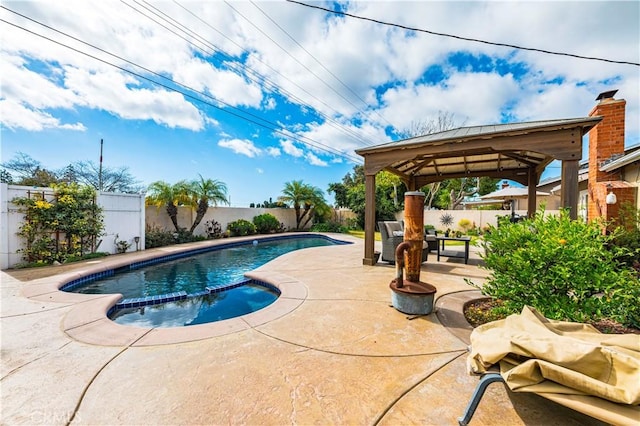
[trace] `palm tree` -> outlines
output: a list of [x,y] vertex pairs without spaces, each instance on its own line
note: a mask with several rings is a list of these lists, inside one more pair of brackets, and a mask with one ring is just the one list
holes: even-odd
[[173,185],[163,181],[157,181],[150,184],[148,188],[148,194],[145,200],[145,204],[149,206],[155,206],[159,208],[165,205],[168,214],[175,228],[176,232],[180,231],[177,220],[178,206],[183,204],[188,201],[186,192],[187,184],[185,181],[181,181]]
[[195,180],[189,183],[188,187],[189,201],[189,205],[196,209],[197,213],[189,232],[192,233],[199,224],[205,215],[209,206],[215,206],[219,203],[229,204],[227,197],[227,188],[225,183],[215,180],[205,179],[199,174],[199,180]]
[[[302,180],[286,182],[282,194],[279,198],[280,201],[292,206],[294,209],[296,217],[296,228],[301,230],[313,217],[313,212],[314,208],[319,207],[326,204],[323,193],[320,189],[308,184],[304,184]],[[304,224],[301,222],[306,218]]]

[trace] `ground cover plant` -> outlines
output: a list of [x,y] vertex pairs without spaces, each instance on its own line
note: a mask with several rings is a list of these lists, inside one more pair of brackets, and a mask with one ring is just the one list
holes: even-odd
[[640,328],[640,279],[635,270],[620,260],[625,258],[630,249],[611,243],[624,231],[621,227],[609,234],[603,233],[603,223],[596,221],[587,223],[570,219],[567,212],[563,211],[558,215],[546,215],[542,212],[537,213],[534,218],[516,223],[505,222],[485,233],[483,244],[486,250],[484,267],[491,271],[487,280],[481,288],[483,294],[490,297],[496,302],[490,309],[492,315],[503,316],[520,312],[525,305],[532,306],[551,319],[593,323],[609,320],[629,327]]

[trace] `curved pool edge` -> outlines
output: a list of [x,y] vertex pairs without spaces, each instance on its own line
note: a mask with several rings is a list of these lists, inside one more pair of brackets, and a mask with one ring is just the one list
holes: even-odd
[[81,269],[49,278],[23,288],[21,293],[26,297],[34,300],[72,304],[71,309],[63,317],[61,328],[70,338],[83,343],[104,346],[154,346],[190,342],[247,330],[280,318],[294,311],[306,300],[308,292],[304,284],[283,273],[277,272],[251,271],[244,273],[246,277],[270,284],[277,288],[281,293],[277,300],[264,308],[246,315],[225,320],[185,327],[157,328],[129,326],[117,324],[107,317],[107,313],[123,297],[118,294],[99,295],[64,292],[59,289],[69,282],[87,275],[127,266],[137,262],[150,260],[170,254],[194,252],[204,248],[232,246],[254,240],[266,240],[310,237],[321,237],[344,244],[353,243],[317,233],[297,233],[257,236],[239,237],[232,240],[211,240],[142,251],[113,259],[107,257],[92,264],[86,264]]

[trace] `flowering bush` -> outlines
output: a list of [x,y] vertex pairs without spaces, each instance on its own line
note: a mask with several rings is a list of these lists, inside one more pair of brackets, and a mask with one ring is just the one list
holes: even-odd
[[632,269],[618,261],[620,248],[611,244],[612,236],[603,234],[603,224],[595,221],[587,223],[570,219],[564,210],[560,215],[545,215],[541,211],[532,219],[517,223],[503,223],[486,234],[483,244],[486,250],[485,267],[492,272],[482,288],[482,293],[501,300],[506,314],[520,312],[524,305],[532,306],[549,318],[582,322],[590,322],[603,318],[609,318],[623,324],[636,327],[640,326],[640,280]]
[[81,257],[86,253],[94,253],[99,245],[97,238],[101,235],[104,228],[102,210],[95,202],[95,191],[89,187],[82,187],[76,184],[62,184],[54,186],[53,200],[47,200],[42,192],[29,192],[28,197],[18,197],[13,199],[12,203],[18,206],[25,216],[25,221],[20,227],[18,233],[24,240],[26,248],[19,250],[23,255],[23,260],[30,264],[49,264],[55,261],[64,262],[70,257],[76,258]]

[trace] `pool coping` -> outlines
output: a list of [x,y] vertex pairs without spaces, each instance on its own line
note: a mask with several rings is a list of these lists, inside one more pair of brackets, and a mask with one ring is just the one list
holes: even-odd
[[72,306],[64,317],[61,325],[62,331],[75,340],[88,344],[104,346],[149,346],[185,343],[238,332],[256,327],[277,319],[292,312],[300,306],[308,296],[306,285],[284,273],[254,270],[244,274],[247,279],[263,282],[273,286],[280,291],[280,296],[271,304],[262,309],[242,316],[220,321],[183,327],[158,328],[121,325],[114,322],[107,317],[108,312],[122,299],[122,294],[86,294],[65,292],[60,289],[74,281],[90,275],[108,274],[112,270],[124,268],[134,264],[153,261],[159,258],[190,255],[198,252],[242,245],[254,240],[265,241],[310,237],[319,237],[345,244],[352,243],[319,233],[305,232],[306,233],[286,234],[256,235],[234,238],[232,242],[225,239],[204,241],[151,249],[133,253],[126,257],[108,257],[87,263],[84,268],[71,272],[39,280],[35,283],[22,289],[22,294],[32,300],[63,303]]

